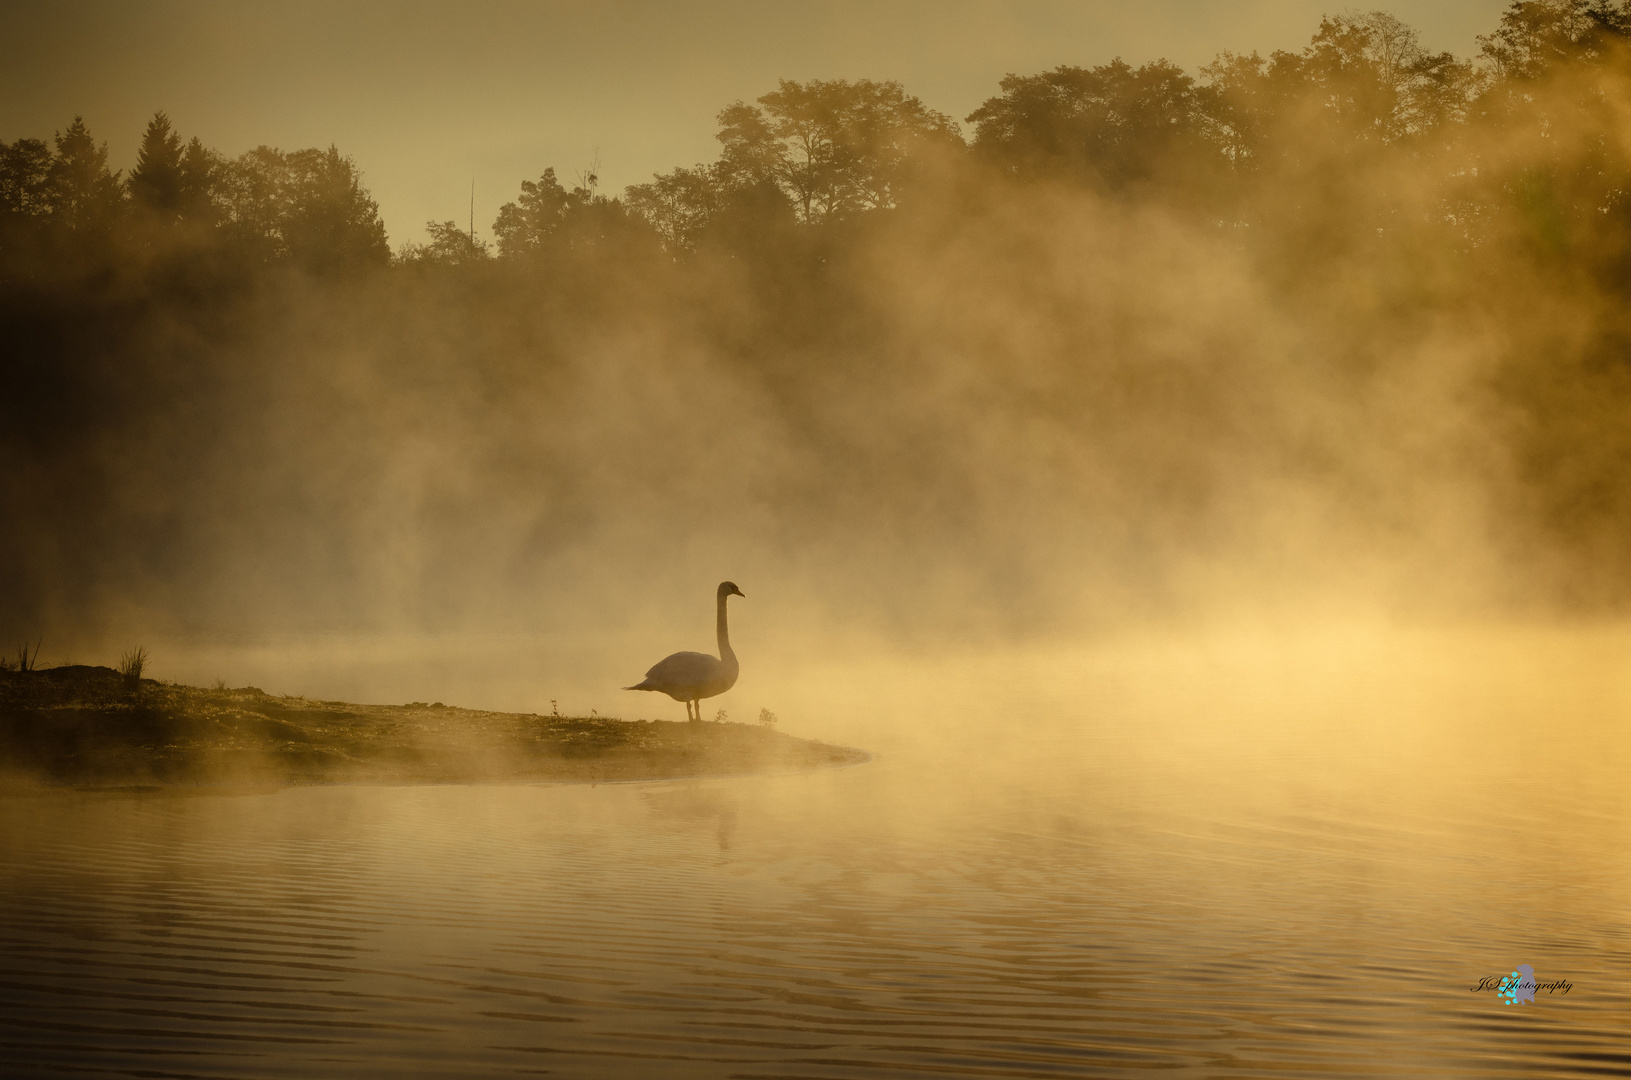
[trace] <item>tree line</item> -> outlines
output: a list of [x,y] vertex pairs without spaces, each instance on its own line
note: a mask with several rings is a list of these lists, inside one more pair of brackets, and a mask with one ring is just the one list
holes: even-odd
[[1516,602],[1631,606],[1631,304],[1631,0],[1518,0],[1465,59],[1425,49],[1411,27],[1381,12],[1328,16],[1300,50],[1220,55],[1195,72],[1158,59],[1009,75],[977,109],[956,120],[885,80],[787,81],[718,113],[717,155],[610,194],[593,168],[526,179],[482,235],[449,220],[394,250],[357,166],[336,147],[221,155],[154,115],[133,168],[120,173],[85,124],[0,146],[0,568],[13,634],[137,602],[217,626],[279,604],[288,620],[481,616],[503,608],[525,621],[598,551],[628,579],[681,545],[795,553],[823,594],[940,597],[938,613],[1039,611],[1068,593],[1135,608],[1170,589],[1172,566],[1260,566],[1255,585],[1356,580],[1329,555],[1425,562],[1411,594],[1487,565],[1491,592]]
[[231,159],[206,147],[195,137],[184,143],[162,111],[145,128],[135,167],[127,175],[109,169],[106,143],[98,144],[80,117],[51,141],[26,137],[0,147],[0,238],[13,271],[31,262],[74,255],[86,260],[150,248],[188,249],[211,244],[230,250],[252,264],[286,260],[320,271],[383,264],[390,256],[384,225],[353,161],[333,147],[285,152],[262,146]]
[[[1355,177],[1407,161],[1432,170],[1434,214],[1463,247],[1485,242],[1497,216],[1514,206],[1529,217],[1542,247],[1589,239],[1595,252],[1623,231],[1631,157],[1613,136],[1613,81],[1631,74],[1631,3],[1626,0],[1516,0],[1470,60],[1424,49],[1414,28],[1383,12],[1327,16],[1302,51],[1221,55],[1194,75],[1163,59],[1134,67],[1123,61],[1005,77],[992,97],[958,123],[887,80],[784,81],[753,103],[735,102],[718,114],[718,160],[675,169],[609,197],[591,168],[566,185],[550,167],[501,208],[488,241],[452,222],[427,222],[428,241],[390,249],[378,211],[354,162],[333,147],[285,152],[264,145],[233,158],[180,136],[162,111],[149,123],[129,175],[109,169],[106,150],[78,118],[50,141],[26,137],[0,147],[0,256],[9,275],[26,275],[47,263],[141,252],[222,250],[248,266],[284,262],[322,272],[534,258],[552,251],[641,245],[672,260],[702,248],[751,249],[794,234],[849,229],[903,207],[956,199],[958,182],[973,179],[1000,199],[1022,198],[1025,185],[1079,186],[1111,198],[1156,202],[1230,229],[1332,224],[1317,198],[1350,195]],[[1422,208],[1368,196],[1355,199],[1343,228],[1354,233],[1420,223]],[[1492,159],[1491,134],[1551,139],[1539,157]]]

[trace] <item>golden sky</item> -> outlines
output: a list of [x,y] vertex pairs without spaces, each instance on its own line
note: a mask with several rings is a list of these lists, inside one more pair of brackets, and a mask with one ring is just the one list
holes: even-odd
[[[1062,0],[853,2],[849,0],[664,2],[277,3],[24,3],[0,2],[0,140],[48,136],[82,113],[96,138],[107,140],[114,168],[131,166],[142,127],[155,109],[165,109],[181,132],[232,155],[264,142],[286,150],[333,143],[355,158],[380,206],[394,245],[421,237],[425,219],[467,219],[473,179],[477,230],[485,232],[500,205],[549,165],[567,180],[598,158],[603,189],[614,192],[657,171],[714,159],[714,115],[733,100],[757,98],[782,78],[897,78],[929,105],[960,119],[993,94],[1004,73],[1035,73],[1061,64],[1094,65],[1118,56],[1134,64],[1163,56],[1193,70],[1220,52],[1301,48],[1325,13],[1348,9],[1340,0]],[[1496,23],[1507,0],[1414,0],[1385,8],[1420,30],[1425,46],[1468,55]]]

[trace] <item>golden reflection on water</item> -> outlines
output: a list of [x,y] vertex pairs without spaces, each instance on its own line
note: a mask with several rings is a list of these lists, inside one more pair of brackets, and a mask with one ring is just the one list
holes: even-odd
[[[1623,1074],[1631,1008],[1631,806],[1626,801],[1629,633],[1600,629],[1241,632],[905,663],[877,658],[788,675],[769,669],[736,692],[771,697],[801,733],[877,750],[873,764],[824,774],[660,785],[308,789],[234,799],[73,795],[8,800],[0,846],[7,948],[0,1024],[15,1061],[231,1076],[393,1071],[445,1076],[538,1069],[569,1076],[1143,1075],[1153,1068],[1216,1076],[1361,1074],[1439,1076]],[[1573,988],[1516,1008],[1469,987],[1523,963]]]

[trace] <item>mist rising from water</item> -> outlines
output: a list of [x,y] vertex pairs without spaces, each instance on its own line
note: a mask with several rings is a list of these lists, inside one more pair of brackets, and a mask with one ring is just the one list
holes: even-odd
[[1391,140],[1352,125],[1315,94],[1282,102],[1249,169],[1175,160],[1141,183],[1014,172],[953,147],[926,148],[897,207],[817,224],[766,218],[681,251],[642,236],[567,247],[536,259],[404,264],[369,274],[330,277],[289,265],[201,284],[143,248],[93,283],[19,283],[9,312],[17,353],[0,549],[8,634],[45,634],[65,658],[90,659],[127,641],[444,640],[495,635],[580,642],[627,654],[631,674],[672,647],[705,645],[711,583],[742,582],[762,638],[786,655],[1049,639],[1245,612],[1254,618],[1535,616],[1619,610],[1631,566],[1616,540],[1630,506],[1614,480],[1625,450],[1619,196],[1591,189],[1592,168],[1624,159],[1618,119],[1631,104],[1621,56],[1615,51],[1549,75],[1467,91],[1465,117]]

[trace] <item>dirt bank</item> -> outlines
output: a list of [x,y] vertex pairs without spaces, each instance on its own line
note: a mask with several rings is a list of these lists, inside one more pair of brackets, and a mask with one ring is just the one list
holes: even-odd
[[254,687],[210,689],[142,680],[133,683],[107,667],[68,666],[30,672],[0,671],[0,779],[8,783],[87,787],[143,785],[611,781],[777,772],[857,763],[868,759],[866,752],[787,736],[765,728],[735,723],[689,723],[490,712],[432,704],[367,705],[270,695]]

